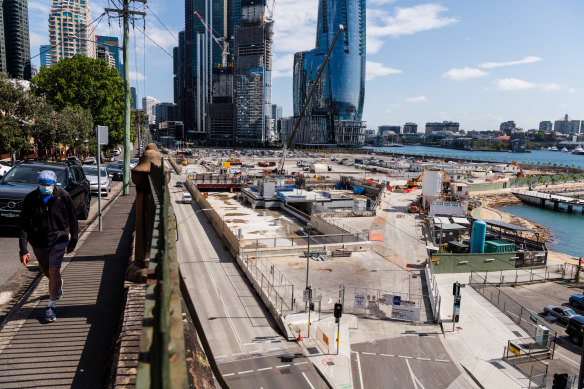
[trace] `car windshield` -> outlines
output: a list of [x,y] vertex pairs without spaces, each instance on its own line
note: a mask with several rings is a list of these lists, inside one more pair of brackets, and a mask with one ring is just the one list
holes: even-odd
[[[85,166],[84,165],[83,169],[86,175],[89,176],[97,176],[97,167]],[[106,168],[101,168],[101,177],[107,177],[107,173]]]
[[130,161],[130,163],[136,163],[136,165],[139,161],[139,159],[137,158],[131,158]]
[[122,169],[122,165],[117,163],[109,163],[111,164],[107,164],[107,168],[110,169]]
[[575,316],[577,315],[575,311],[571,309],[568,309],[564,311],[565,315],[571,317],[571,316]]
[[65,187],[67,182],[66,177],[66,169],[53,169],[47,166],[34,166],[20,165],[11,169],[3,178],[3,182],[7,184],[18,185],[24,184],[31,185],[36,185],[38,176],[42,170],[50,170],[54,171],[57,177],[56,187]]

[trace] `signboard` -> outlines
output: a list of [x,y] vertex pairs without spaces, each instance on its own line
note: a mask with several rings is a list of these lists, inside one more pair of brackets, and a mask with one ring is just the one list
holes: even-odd
[[401,303],[401,296],[394,295],[393,298],[393,305],[395,306],[399,306]]
[[537,323],[538,319],[536,316],[530,313],[530,319],[535,323]]
[[391,317],[394,319],[404,320],[411,321],[420,321],[420,315],[421,309],[416,307],[408,306],[394,305],[392,308]]
[[438,262],[440,261],[440,257],[432,257],[432,262]]
[[509,343],[508,347],[509,351],[513,352],[516,356],[518,356],[520,355],[520,351],[519,347],[518,347],[512,343],[509,342]]
[[375,308],[377,303],[377,297],[374,295],[367,295],[367,300],[369,309],[370,308]]
[[223,167],[226,168],[230,168],[230,162],[222,162]]
[[355,292],[354,297],[354,308],[366,308],[365,301],[365,292]]
[[309,290],[307,289],[306,288],[303,292],[303,302],[308,302],[309,298]]
[[534,266],[545,265],[547,261],[547,257],[545,253],[541,252],[516,252],[515,268],[526,267]]
[[96,131],[98,132],[99,144],[102,145],[107,145],[108,143],[108,126],[98,126],[100,125],[96,126]]
[[390,294],[384,294],[382,298],[380,298],[380,300],[383,299],[382,302],[387,305],[392,305],[393,303],[393,298],[394,296]]

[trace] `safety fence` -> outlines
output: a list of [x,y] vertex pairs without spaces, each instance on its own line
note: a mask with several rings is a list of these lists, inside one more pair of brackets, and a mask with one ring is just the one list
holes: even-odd
[[570,280],[575,279],[577,273],[578,267],[572,264],[556,264],[538,268],[519,268],[512,270],[488,271],[471,271],[469,278],[469,284],[474,284],[479,283],[493,285],[516,284],[520,284],[549,281],[558,280]]
[[174,214],[169,203],[169,194],[164,165],[158,166],[151,164],[150,173],[151,206],[154,211],[154,216],[148,275],[143,322],[143,328],[140,344],[140,361],[137,369],[136,388],[187,388],[187,371],[185,353],[185,346],[180,295],[180,276],[178,267],[175,237],[176,232]]
[[240,239],[241,248],[245,250],[255,249],[270,248],[303,247],[308,247],[310,240],[310,246],[316,247],[328,244],[363,242],[368,241],[368,234],[366,233],[360,236],[354,234],[349,233],[345,234],[311,235],[299,236],[293,235],[252,239]]
[[538,343],[531,338],[525,338],[509,340],[503,355],[503,359],[529,379],[531,387],[532,382],[542,388],[546,388],[546,381],[548,373],[548,364],[541,361],[550,358],[550,351],[545,344],[548,342]]
[[440,296],[436,279],[433,272],[431,265],[427,264],[424,269],[424,274],[428,292],[429,292],[429,299],[433,317],[433,322],[438,322],[440,315],[441,296]]

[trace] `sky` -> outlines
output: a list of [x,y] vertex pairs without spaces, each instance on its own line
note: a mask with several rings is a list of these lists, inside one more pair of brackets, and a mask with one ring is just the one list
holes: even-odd
[[[537,128],[541,120],[559,120],[566,113],[573,119],[584,119],[584,53],[582,49],[584,0],[448,0],[439,2],[408,0],[367,0],[367,62],[363,119],[369,128],[375,129],[380,125],[402,125],[406,122],[417,122],[419,131],[428,122],[451,120],[459,122],[462,130],[498,130],[500,122],[512,120],[523,129]],[[161,101],[173,101],[172,49],[177,43],[178,31],[184,29],[184,0],[150,0],[145,7],[137,1],[134,6],[147,12],[146,22],[137,19],[135,28],[130,28],[130,56],[131,86],[137,87],[139,102],[144,95],[152,96]],[[314,49],[318,0],[269,0],[270,9],[273,3],[274,29],[272,91],[272,103],[283,106],[284,117],[292,115],[292,69],[294,52]],[[28,0],[31,55],[37,55],[41,44],[48,44],[48,26],[49,0]],[[121,36],[121,20],[105,15],[97,23],[96,35]],[[92,19],[98,18],[106,7],[114,8],[120,0],[97,0],[88,2],[92,9]],[[39,58],[35,57],[32,62],[38,66]],[[146,38],[142,34],[144,22]]]

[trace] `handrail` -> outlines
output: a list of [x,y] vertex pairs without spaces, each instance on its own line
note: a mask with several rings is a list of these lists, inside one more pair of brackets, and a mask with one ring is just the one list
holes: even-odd
[[187,388],[188,385],[184,335],[180,298],[179,276],[175,240],[168,237],[175,235],[175,225],[174,214],[170,208],[169,194],[164,165],[158,166],[151,164],[149,180],[151,192],[151,206],[155,209],[145,302],[143,326],[143,330],[140,342],[140,360],[137,371],[136,382],[136,388],[140,389],[151,388],[156,389]]

